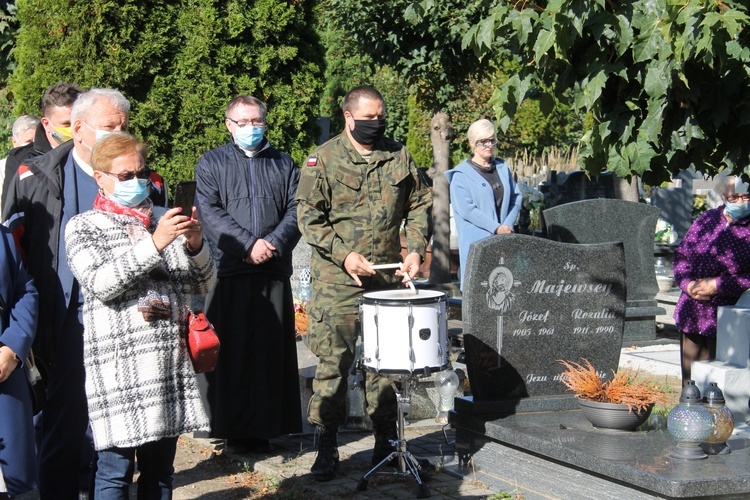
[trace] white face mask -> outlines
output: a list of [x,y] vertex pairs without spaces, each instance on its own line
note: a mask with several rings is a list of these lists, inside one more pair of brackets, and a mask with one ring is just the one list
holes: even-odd
[[[95,143],[97,142],[106,136],[113,132],[110,131],[95,129],[83,120],[82,123],[95,132]],[[81,142],[90,150],[94,147],[89,145],[82,139]]]

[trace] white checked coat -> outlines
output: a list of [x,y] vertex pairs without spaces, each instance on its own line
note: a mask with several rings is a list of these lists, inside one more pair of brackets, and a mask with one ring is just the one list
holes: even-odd
[[[190,294],[205,294],[213,285],[217,274],[208,244],[204,244],[200,253],[192,258],[188,253],[182,235],[160,254],[149,236],[132,243],[127,228],[140,223],[133,217],[91,210],[71,218],[65,229],[66,247],[69,264],[83,291],[84,355],[87,400],[96,450],[117,447],[134,447],[166,437],[174,437],[186,432],[208,429],[209,424],[201,402],[194,371],[186,350],[183,334],[187,316],[185,306]],[[145,295],[147,290],[154,290],[170,299],[173,319],[146,322],[137,308],[139,296]],[[160,265],[168,271],[169,279],[154,280],[148,273]],[[156,224],[152,218],[151,233]]]

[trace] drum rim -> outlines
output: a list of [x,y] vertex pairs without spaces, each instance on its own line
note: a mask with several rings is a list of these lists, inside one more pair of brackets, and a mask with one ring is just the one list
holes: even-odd
[[409,297],[401,299],[387,298],[376,298],[366,296],[372,293],[378,293],[391,290],[383,290],[379,291],[364,292],[360,298],[360,303],[368,305],[407,305],[432,304],[442,302],[447,302],[447,293],[430,290],[439,294],[431,297],[421,297],[417,294],[413,298]]
[[391,368],[384,368],[378,369],[369,365],[363,364],[364,370],[367,371],[377,373],[383,375],[416,375],[418,376],[424,373],[425,368],[429,369],[431,374],[446,370],[452,364],[447,359],[444,364],[419,368],[415,367],[413,371],[409,369]]

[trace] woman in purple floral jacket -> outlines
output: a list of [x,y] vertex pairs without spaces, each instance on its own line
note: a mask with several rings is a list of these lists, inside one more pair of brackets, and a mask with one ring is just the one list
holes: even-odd
[[723,177],[717,187],[724,200],[724,205],[706,212],[696,219],[674,254],[674,265],[675,281],[682,291],[674,315],[677,325],[681,332],[682,383],[691,378],[691,365],[692,361],[714,359],[716,354],[717,310],[719,306],[734,305],[742,293],[750,287],[750,197],[747,184],[737,177]]

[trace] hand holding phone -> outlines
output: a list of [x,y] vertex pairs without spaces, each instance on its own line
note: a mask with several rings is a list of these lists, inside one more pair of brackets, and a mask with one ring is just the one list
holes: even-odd
[[181,207],[180,215],[184,215],[188,217],[192,217],[192,207],[194,206],[196,187],[196,181],[181,181],[176,185],[175,197],[173,207]]

